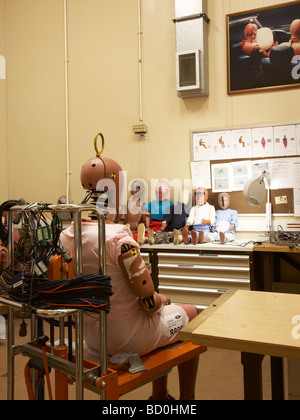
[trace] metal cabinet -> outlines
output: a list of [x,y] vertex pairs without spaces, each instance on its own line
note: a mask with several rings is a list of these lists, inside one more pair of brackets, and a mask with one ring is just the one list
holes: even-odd
[[196,305],[199,310],[203,310],[222,294],[229,290],[250,290],[251,268],[252,259],[251,252],[221,251],[217,250],[211,251],[210,249],[192,250],[188,247],[175,250],[167,247],[165,249],[153,247],[147,251],[143,247],[142,252],[150,266],[152,277],[158,291],[170,297],[173,303],[184,303]]

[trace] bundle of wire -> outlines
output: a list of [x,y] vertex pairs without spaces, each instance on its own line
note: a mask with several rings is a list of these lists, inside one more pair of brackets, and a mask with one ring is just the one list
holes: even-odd
[[276,232],[268,234],[270,242],[279,245],[283,246],[296,247],[300,245],[300,233],[294,232],[287,232],[282,230],[284,229],[280,226],[278,226],[278,230]]
[[42,278],[25,276],[20,272],[13,275],[9,270],[5,269],[0,277],[0,292],[8,294],[11,299],[22,304],[28,304],[37,309],[56,309],[60,308],[71,309],[81,309],[85,311],[95,312],[104,311],[108,313],[110,308],[110,298],[112,291],[109,276],[101,275],[81,275],[76,277],[63,280],[49,280]]

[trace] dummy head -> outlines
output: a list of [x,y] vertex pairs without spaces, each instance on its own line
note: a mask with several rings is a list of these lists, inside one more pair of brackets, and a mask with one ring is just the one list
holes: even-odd
[[[123,184],[122,169],[119,164],[110,158],[101,157],[90,158],[82,167],[81,174],[81,181],[83,188],[90,192],[88,198],[93,197],[93,199],[98,201],[101,196],[106,197],[103,202],[105,202],[104,207],[108,206],[117,213],[119,204],[119,196],[123,189]],[[84,200],[85,203],[88,200]]]
[[206,188],[200,187],[195,192],[195,200],[197,205],[203,205],[207,202],[208,198],[208,192]]
[[228,193],[220,193],[218,196],[218,204],[221,210],[222,208],[223,210],[229,208],[230,204],[230,197]]
[[136,180],[132,181],[129,188],[130,190],[131,195],[135,195],[136,194],[141,190],[141,186],[139,180]]
[[254,39],[256,38],[256,36],[258,28],[256,24],[248,23],[250,24],[247,24],[244,30],[244,33],[246,38],[251,37]]
[[163,201],[167,199],[170,187],[168,181],[164,180],[161,180],[156,186],[155,191],[156,197],[158,201]]
[[297,19],[292,22],[290,29],[292,39],[300,39],[300,19]]

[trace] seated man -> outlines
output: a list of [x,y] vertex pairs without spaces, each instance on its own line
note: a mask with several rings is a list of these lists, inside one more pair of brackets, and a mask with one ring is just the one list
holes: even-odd
[[[185,227],[182,232],[183,240],[184,244],[189,244],[192,240],[193,246],[199,243],[203,243],[204,239],[211,230],[211,225],[215,223],[215,208],[207,202],[208,198],[208,192],[206,188],[201,187],[196,190],[195,194],[196,198],[196,206],[192,207]],[[192,229],[190,234],[188,233],[190,226]]]
[[230,197],[228,193],[220,193],[218,196],[218,204],[221,209],[216,211],[216,222],[214,227],[212,227],[212,233],[208,233],[207,237],[204,240],[204,242],[219,241],[223,244],[229,241],[235,241],[235,231],[237,227],[238,223],[238,211],[230,209]]

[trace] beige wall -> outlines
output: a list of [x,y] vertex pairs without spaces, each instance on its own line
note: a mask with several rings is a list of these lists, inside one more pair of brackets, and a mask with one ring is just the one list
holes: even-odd
[[[0,203],[8,199],[8,180],[7,157],[7,123],[6,100],[6,79],[0,79],[0,181]],[[6,59],[6,47],[5,24],[5,0],[0,0],[0,55]]]
[[[190,131],[299,121],[299,89],[294,89],[252,94],[228,96],[226,81],[226,14],[285,2],[281,0],[209,0],[209,67],[210,97],[183,100],[177,97],[175,77],[175,53],[174,0],[142,0],[143,60],[143,99],[144,123],[149,127],[149,140],[137,141],[132,132],[132,126],[139,123],[138,80],[137,0],[68,0],[69,90],[69,108],[71,196],[74,202],[80,202],[83,195],[80,183],[81,164],[94,155],[93,138],[98,131],[103,131],[106,141],[104,156],[113,157],[128,173],[128,178],[141,177],[150,182],[151,178],[190,179]],[[63,0],[0,0],[1,11],[6,4],[6,29],[8,70],[7,79],[7,125],[9,150],[8,159],[8,176],[9,198],[23,197],[29,201],[54,201],[65,192],[66,169],[64,82],[64,55]],[[1,28],[0,37],[1,48],[4,35]],[[5,110],[1,104],[1,122]],[[1,97],[4,88],[0,83]]]

